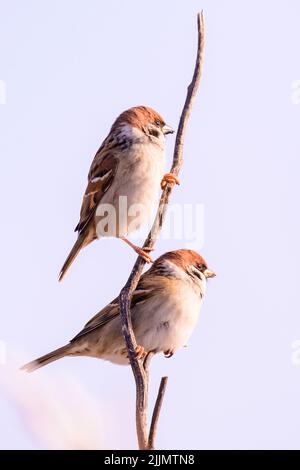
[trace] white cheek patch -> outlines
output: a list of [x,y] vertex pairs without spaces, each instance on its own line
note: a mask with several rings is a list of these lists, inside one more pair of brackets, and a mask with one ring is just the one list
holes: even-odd
[[164,262],[164,266],[166,273],[173,276],[178,279],[185,279],[187,276],[183,269],[178,267],[177,265],[168,260],[165,260]]

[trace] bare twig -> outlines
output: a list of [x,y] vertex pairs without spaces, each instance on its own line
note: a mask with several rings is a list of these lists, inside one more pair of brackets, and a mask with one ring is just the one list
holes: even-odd
[[151,351],[146,355],[146,358],[144,360],[143,366],[146,373],[147,374],[149,373],[149,369],[150,363],[155,353]]
[[158,422],[159,417],[165,392],[168,380],[168,377],[162,377],[157,397],[153,412],[150,429],[149,436],[148,445],[148,449],[154,449],[155,437],[156,437]]
[[[135,349],[137,345],[132,325],[130,309],[131,298],[141,276],[145,261],[140,257],[138,257],[127,281],[120,293],[119,299],[122,330],[128,352],[129,359],[136,383],[136,425],[139,448],[144,449],[149,448],[149,440],[147,428],[148,375],[141,361],[136,358]],[[171,173],[178,176],[180,170],[183,162],[183,145],[188,121],[199,85],[201,76],[203,62],[204,40],[204,25],[203,12],[197,15],[198,35],[198,43],[196,63],[193,76],[191,83],[188,87],[187,94],[182,113],[180,119],[176,137]],[[161,230],[170,196],[172,191],[172,187],[169,183],[163,191],[161,196],[157,213],[151,230],[143,246],[153,248],[156,241]],[[154,431],[152,432],[151,445],[154,446],[154,441],[158,417],[162,399],[159,403],[154,423]],[[163,391],[164,392],[166,384],[166,379],[165,377]]]

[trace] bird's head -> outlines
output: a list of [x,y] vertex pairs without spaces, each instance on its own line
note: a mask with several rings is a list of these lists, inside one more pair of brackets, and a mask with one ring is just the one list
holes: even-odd
[[164,254],[155,261],[151,269],[155,270],[156,272],[166,276],[179,278],[188,280],[188,279],[199,284],[206,281],[208,279],[216,276],[215,272],[209,269],[207,264],[203,257],[195,251],[186,249],[178,249],[180,250],[171,251]]
[[130,128],[137,129],[152,139],[164,140],[164,136],[174,132],[174,129],[167,125],[161,115],[151,108],[144,106],[136,106],[129,109],[125,111],[117,118],[112,127],[112,131],[116,130],[125,126],[129,126]]

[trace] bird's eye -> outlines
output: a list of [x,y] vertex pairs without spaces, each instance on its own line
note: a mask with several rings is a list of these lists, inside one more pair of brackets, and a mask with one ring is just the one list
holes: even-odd
[[160,120],[156,120],[155,123],[157,126],[161,126],[161,121]]
[[201,270],[199,271],[204,271],[206,268],[206,266],[200,263],[198,264],[197,265],[197,269]]

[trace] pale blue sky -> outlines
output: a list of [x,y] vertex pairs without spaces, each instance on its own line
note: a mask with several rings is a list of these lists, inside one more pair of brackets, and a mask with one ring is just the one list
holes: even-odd
[[[176,128],[194,64],[196,41],[196,11],[204,8],[206,27],[206,42],[203,78],[190,122],[184,150],[185,158],[180,187],[174,190],[171,202],[179,204],[205,204],[205,242],[201,252],[219,276],[210,282],[198,326],[188,347],[169,360],[158,358],[152,364],[151,397],[155,395],[161,375],[169,375],[169,382],[157,440],[158,448],[299,448],[299,420],[300,366],[292,363],[292,342],[300,339],[299,256],[299,131],[300,105],[292,104],[292,83],[300,78],[299,50],[300,34],[299,25],[300,5],[298,1],[216,0],[182,1],[176,0],[128,1],[6,1],[0,0],[0,79],[6,81],[7,103],[0,105],[1,196],[2,206],[2,249],[1,340],[6,343],[8,364],[0,366],[0,413],[1,417],[0,448],[43,448],[69,445],[55,440],[60,431],[54,426],[52,441],[40,432],[35,413],[51,420],[52,413],[42,404],[32,413],[32,407],[40,398],[39,387],[51,382],[71,399],[65,377],[73,381],[74,397],[82,387],[84,406],[95,406],[100,417],[99,447],[122,448],[135,447],[133,378],[130,369],[91,359],[64,359],[33,375],[21,377],[13,372],[17,365],[60,346],[70,339],[93,314],[116,295],[126,280],[135,258],[134,253],[117,239],[96,242],[81,254],[63,283],[57,283],[58,272],[72,244],[82,196],[91,159],[116,116],[130,105],[145,104],[155,108]],[[160,240],[153,255],[186,246],[186,240]],[[88,418],[80,432],[89,436],[91,432]],[[77,404],[71,414],[75,424],[81,406]],[[174,137],[169,137],[168,158],[170,163]]]

